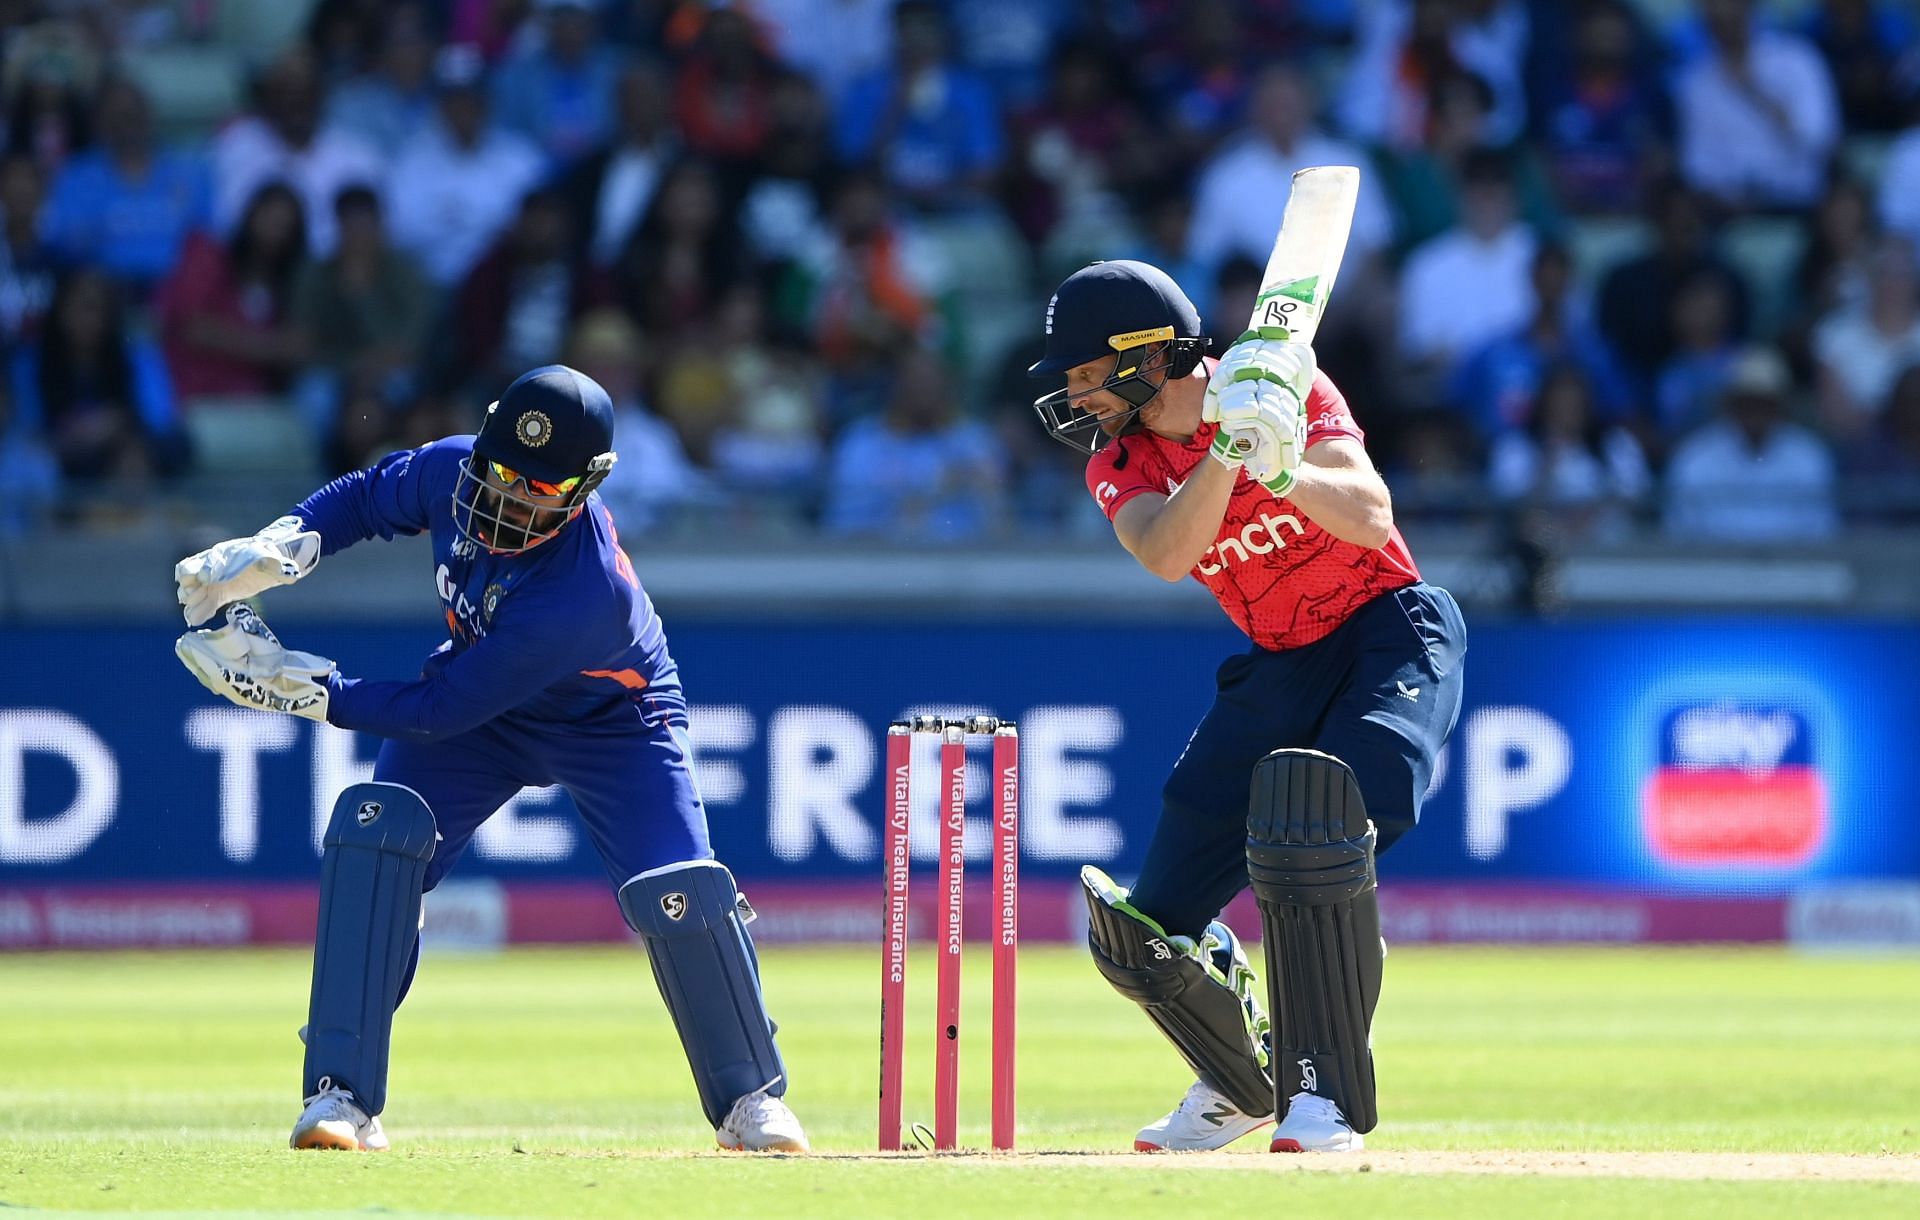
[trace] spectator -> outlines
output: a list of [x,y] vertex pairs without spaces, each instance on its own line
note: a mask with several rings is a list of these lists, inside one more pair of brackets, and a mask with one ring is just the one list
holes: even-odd
[[1845,470],[1853,502],[1871,514],[1910,524],[1920,515],[1920,362],[1904,368],[1890,391],[1886,408],[1874,422],[1870,431],[1847,447]]
[[62,279],[41,338],[17,351],[11,372],[14,406],[23,423],[44,434],[66,480],[111,481],[137,486],[153,476],[175,473],[184,465],[186,445],[176,423],[165,363],[155,346],[128,328],[115,284],[101,272],[80,268]]
[[1717,406],[1739,351],[1740,337],[1734,327],[1733,304],[1724,281],[1704,270],[1679,283],[1661,311],[1674,342],[1668,359],[1652,382],[1653,423],[1667,439],[1703,424]]
[[1821,420],[1830,435],[1849,440],[1864,435],[1884,409],[1894,382],[1905,368],[1920,360],[1920,285],[1917,280],[1914,247],[1902,237],[1889,237],[1879,243],[1869,264],[1867,298],[1857,305],[1839,310],[1816,325],[1811,346],[1818,367],[1817,388]]
[[1871,197],[1864,184],[1850,177],[1836,176],[1811,218],[1808,242],[1799,265],[1795,283],[1796,317],[1804,316],[1808,324],[1835,311],[1863,304],[1866,298],[1869,265],[1876,252],[1875,227]]
[[141,298],[174,269],[189,233],[206,226],[210,218],[210,186],[205,165],[195,157],[155,147],[150,108],[144,92],[130,78],[114,77],[104,82],[96,103],[97,146],[70,159],[54,182],[43,228],[48,246],[67,264],[96,263]]
[[56,173],[69,156],[91,143],[88,97],[99,68],[98,57],[77,25],[53,19],[14,33],[7,41],[5,95],[7,100],[5,149],[31,157],[45,175]]
[[429,283],[411,259],[388,245],[377,195],[362,186],[344,190],[335,205],[339,240],[334,256],[308,265],[296,280],[291,309],[293,326],[310,340],[312,367],[301,396],[319,435],[326,437],[330,470],[353,470],[393,437],[393,418],[413,403],[434,301]]
[[1204,159],[1222,136],[1242,121],[1258,63],[1273,61],[1262,53],[1272,21],[1262,21],[1245,0],[1178,0],[1143,6],[1145,20],[1137,31],[1128,31],[1133,73],[1163,129],[1166,157],[1179,165]]
[[1617,265],[1604,276],[1599,293],[1597,319],[1602,333],[1644,392],[1674,353],[1674,333],[1669,324],[1669,309],[1683,283],[1705,276],[1718,281],[1726,302],[1729,332],[1736,341],[1747,334],[1749,307],[1746,286],[1735,271],[1712,247],[1703,199],[1681,184],[1673,181],[1661,187],[1654,201],[1655,246],[1650,252]]
[[505,385],[526,368],[556,362],[562,358],[571,319],[602,296],[605,288],[580,256],[571,229],[571,217],[563,199],[549,188],[527,194],[514,225],[475,267],[461,287],[451,307],[453,368],[464,381],[485,385]]
[[1512,170],[1503,154],[1482,149],[1466,157],[1462,167],[1462,224],[1417,248],[1407,262],[1401,285],[1399,336],[1403,356],[1445,374],[1457,360],[1500,335],[1523,325],[1534,309],[1530,272],[1536,242],[1534,235],[1516,216]]
[[332,89],[325,108],[328,126],[354,136],[372,148],[394,150],[404,148],[433,116],[435,100],[432,73],[436,47],[423,4],[416,3],[394,4],[380,40],[378,57],[374,69],[351,77]]
[[44,180],[38,163],[28,155],[17,153],[0,158],[0,210],[5,229],[0,232],[0,339],[11,345],[35,337],[51,304],[56,287],[56,261],[43,240],[42,211]]
[[649,410],[641,392],[646,369],[644,344],[639,332],[621,311],[602,307],[585,313],[574,327],[567,346],[567,362],[606,389],[614,408],[619,459],[599,491],[621,527],[634,531],[653,531],[662,516],[692,504],[711,502],[715,492],[705,474],[692,464],[674,427]]
[[544,162],[538,149],[521,135],[490,125],[483,80],[484,64],[471,46],[449,46],[440,52],[434,64],[439,113],[398,156],[392,179],[391,227],[395,243],[412,254],[438,286],[458,284],[514,217],[524,196],[541,180]]
[[685,142],[696,155],[749,172],[767,145],[769,110],[775,72],[747,16],[739,9],[715,7],[704,12],[700,31],[679,71],[674,92],[676,119]]
[[307,356],[306,340],[290,322],[292,288],[306,258],[306,231],[299,198],[287,184],[272,182],[258,189],[225,246],[198,232],[188,239],[179,267],[159,288],[153,304],[177,392],[188,401],[203,395],[262,395],[285,389],[290,374]]
[[844,162],[877,162],[889,184],[905,198],[926,210],[939,211],[975,203],[990,192],[1003,157],[1003,135],[992,95],[981,79],[949,59],[945,19],[935,0],[901,0],[894,11],[894,59],[888,66],[855,80],[838,110],[835,143]]
[[1618,213],[1632,211],[1644,197],[1649,171],[1659,169],[1669,156],[1671,116],[1656,79],[1644,67],[1646,56],[1635,15],[1623,0],[1595,0],[1582,8],[1575,20],[1571,61],[1547,86],[1550,95],[1542,100],[1539,125],[1542,151],[1558,197],[1570,210],[1582,213]]
[[982,424],[958,417],[954,401],[954,377],[935,355],[923,349],[908,348],[899,356],[889,406],[883,414],[858,420],[846,429],[833,451],[824,526],[831,534],[927,543],[955,543],[979,540],[993,532],[1004,510],[1005,458],[993,433]]
[[1017,177],[1006,194],[1015,220],[1032,241],[1043,242],[1063,218],[1089,218],[1094,228],[1111,240],[1112,191],[1135,193],[1165,172],[1161,153],[1141,114],[1122,91],[1110,49],[1084,43],[1066,43],[1054,59],[1048,91],[1039,104],[1022,114],[1015,125],[1018,153],[1013,168]]
[[394,15],[388,12],[391,0],[319,0],[306,6],[312,9],[306,24],[306,40],[312,51],[323,80],[331,84],[351,78],[363,70],[369,57],[392,31]]
[[1680,73],[1675,94],[1682,171],[1691,184],[1734,208],[1789,208],[1809,206],[1818,198],[1826,178],[1828,158],[1841,131],[1832,82],[1816,51],[1801,38],[1759,27],[1752,16],[1752,0],[1704,0],[1703,13],[1709,40],[1709,50]]
[[854,79],[883,68],[892,55],[892,11],[898,0],[758,0],[755,5],[779,61],[799,71],[817,83],[830,107],[837,108]]
[[1586,410],[1596,424],[1616,424],[1630,415],[1632,402],[1625,380],[1574,296],[1572,257],[1564,245],[1544,244],[1535,252],[1531,271],[1534,305],[1532,318],[1519,329],[1499,337],[1469,356],[1457,369],[1448,396],[1484,436],[1532,426],[1538,405],[1554,369],[1570,369],[1579,375]]
[[621,65],[619,52],[599,40],[598,0],[535,0],[543,41],[508,58],[501,66],[495,84],[495,102],[501,123],[543,149],[558,167],[568,166],[604,143],[612,126],[615,88]]
[[586,157],[562,180],[561,189],[574,213],[574,232],[586,242],[591,262],[600,267],[610,266],[627,246],[635,227],[647,211],[668,164],[677,156],[678,146],[671,121],[667,83],[661,69],[650,63],[633,63],[622,72],[616,93],[617,128],[609,146]]
[[969,0],[952,8],[956,42],[962,59],[986,81],[1004,110],[1014,111],[1032,106],[1043,92],[1055,43],[1076,22],[1076,0]]
[[[1464,164],[1471,153],[1492,148],[1489,139],[1492,93],[1484,81],[1468,71],[1447,72],[1434,86],[1431,113],[1432,135],[1426,144],[1407,150],[1380,149],[1373,156],[1392,208],[1400,248],[1409,250],[1451,229],[1460,222]],[[1524,220],[1536,230],[1554,231],[1561,223],[1551,188],[1529,146],[1515,144],[1503,152],[1513,172],[1515,197]]]
[[795,323],[807,327],[830,376],[829,414],[836,422],[883,407],[893,354],[906,347],[935,341],[944,269],[930,245],[913,228],[890,215],[886,190],[875,173],[853,173],[838,181],[830,207],[831,237],[807,254],[795,271],[795,282],[786,295],[802,304]]
[[1261,287],[1264,264],[1244,255],[1235,255],[1220,265],[1212,281],[1210,298],[1203,318],[1207,319],[1207,335],[1219,337],[1215,341],[1224,350],[1245,327],[1254,310]]
[[751,281],[740,281],[722,299],[712,328],[698,340],[677,344],[661,377],[661,407],[693,452],[712,469],[730,494],[781,507],[789,517],[812,503],[823,453],[818,393],[805,365],[770,352],[765,341],[765,313],[759,293]]
[[1885,228],[1902,234],[1915,243],[1920,245],[1920,94],[1909,109],[1909,127],[1891,143],[1882,171],[1877,206],[1879,218]]
[[741,234],[755,258],[762,263],[789,264],[800,258],[805,250],[822,239],[826,228],[822,207],[833,173],[829,116],[824,98],[810,79],[790,71],[777,77],[770,100],[768,150],[759,165],[760,172],[748,189],[741,207]]
[[335,239],[333,201],[348,185],[367,185],[377,190],[386,168],[382,154],[345,130],[320,125],[320,85],[310,53],[294,49],[269,65],[256,83],[257,112],[230,123],[215,140],[213,152],[214,223],[221,234],[231,234],[261,187],[270,182],[285,182],[295,191],[307,219],[307,248],[320,257],[331,253]]
[[[1177,283],[1188,287],[1203,318],[1216,317],[1215,301],[1204,299],[1203,287],[1208,281],[1199,264],[1189,259],[1188,252],[1192,245],[1193,201],[1184,181],[1168,178],[1146,189],[1134,210],[1141,214],[1141,235],[1138,247],[1121,255],[1159,268]],[[1247,260],[1242,256],[1222,262],[1220,272],[1233,264]],[[1097,256],[1113,256],[1113,248],[1109,241]],[[1233,327],[1243,327],[1248,314],[1243,314]],[[1095,256],[1074,261],[1081,266]],[[1224,330],[1214,329],[1208,333],[1225,335]],[[1019,371],[1021,378],[1027,377],[1024,366]],[[1022,391],[1031,387],[1022,381]]]
[[59,467],[38,428],[22,420],[14,409],[9,384],[0,380],[0,485],[8,488],[8,494],[0,499],[0,539],[24,536],[49,516],[58,499],[60,483]]
[[1851,133],[1887,133],[1899,128],[1906,98],[1912,91],[1911,68],[1902,61],[1914,51],[1920,35],[1911,10],[1877,0],[1823,0],[1805,18],[1805,34],[1821,54],[1834,84],[1845,130]]
[[646,213],[614,268],[614,290],[626,309],[651,338],[662,339],[697,331],[710,324],[721,297],[745,270],[742,245],[712,166],[690,157],[669,167]]
[[1535,408],[1523,424],[1503,430],[1493,441],[1488,476],[1490,489],[1497,500],[1548,516],[1560,531],[1578,536],[1618,538],[1629,529],[1631,509],[1650,491],[1651,477],[1639,444],[1627,429],[1607,422],[1596,402],[1592,384],[1578,366],[1562,362],[1545,371]]
[[1516,0],[1379,0],[1361,7],[1356,49],[1339,104],[1343,129],[1354,138],[1403,152],[1423,144],[1429,137],[1434,84],[1452,74],[1466,69],[1487,82],[1494,97],[1487,134],[1488,142],[1502,145],[1519,135],[1527,112],[1522,70],[1529,25],[1525,7]]
[[[1225,259],[1237,254],[1265,263],[1289,195],[1292,173],[1306,166],[1325,164],[1362,164],[1361,150],[1323,134],[1314,125],[1314,98],[1306,79],[1295,69],[1278,65],[1264,70],[1256,79],[1248,106],[1249,127],[1202,170],[1196,189],[1189,255],[1209,277]],[[1369,175],[1364,175],[1347,248],[1347,258],[1359,266],[1391,238],[1391,223],[1384,201]]]
[[1787,421],[1784,400],[1791,383],[1784,361],[1770,349],[1752,347],[1738,356],[1729,375],[1719,418],[1685,437],[1676,449],[1668,467],[1664,527],[1669,536],[1690,541],[1782,545],[1832,537],[1839,525],[1834,502],[1834,461],[1826,446],[1812,431]]

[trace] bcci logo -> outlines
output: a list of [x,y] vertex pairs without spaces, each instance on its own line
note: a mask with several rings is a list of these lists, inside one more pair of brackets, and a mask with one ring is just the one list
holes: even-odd
[[530,410],[523,413],[515,423],[516,438],[528,448],[538,448],[547,443],[551,436],[552,424],[550,417],[544,413],[536,410]]
[[482,613],[482,623],[489,626],[496,610],[504,590],[502,584],[494,583],[487,586],[483,592],[481,605]]
[[358,824],[362,827],[368,827],[379,818],[383,810],[383,806],[378,801],[366,801],[359,804],[356,816]]
[[669,919],[677,922],[684,918],[687,910],[687,899],[685,894],[681,892],[672,892],[660,898],[660,906],[663,912]]

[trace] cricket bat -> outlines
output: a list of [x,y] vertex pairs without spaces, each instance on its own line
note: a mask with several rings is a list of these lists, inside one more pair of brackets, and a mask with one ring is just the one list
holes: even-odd
[[[1243,339],[1256,336],[1311,344],[1339,271],[1347,245],[1360,182],[1360,169],[1352,166],[1314,166],[1295,171],[1281,225],[1263,273],[1259,292]],[[1235,435],[1235,445],[1244,453],[1255,447],[1251,436]]]

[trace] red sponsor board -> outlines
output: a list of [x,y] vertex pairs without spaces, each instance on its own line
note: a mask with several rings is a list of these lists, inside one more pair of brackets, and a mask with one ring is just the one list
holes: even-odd
[[[1776,942],[1786,937],[1788,898],[1653,897],[1624,891],[1546,887],[1389,885],[1380,891],[1385,935],[1394,943],[1539,943]],[[42,949],[204,947],[258,944],[310,945],[316,918],[316,892],[311,886],[157,886],[149,888],[0,888],[0,949]],[[503,938],[508,943],[587,943],[632,940],[609,891],[595,884],[496,885],[488,882],[460,892],[442,891],[437,935],[434,896],[428,896],[428,941],[485,948]],[[880,946],[883,913],[874,885],[747,882],[741,887],[759,913],[752,932],[762,945],[830,943]],[[1024,943],[1080,943],[1085,935],[1084,900],[1076,883],[1051,881],[1023,886],[1020,935]],[[909,924],[913,958],[930,957],[943,912],[939,894],[929,885],[911,900]],[[966,904],[966,936],[976,944],[987,944],[996,912],[984,880]],[[1226,912],[1227,921],[1244,930],[1260,924],[1250,898],[1243,895]],[[488,915],[489,904],[502,904],[502,916]]]
[[1826,829],[1827,797],[1822,777],[1812,769],[1783,767],[1763,776],[1740,770],[1658,771],[1649,778],[1642,798],[1646,829],[1654,853],[1669,863],[1687,865],[1793,866],[1808,862],[1820,845]]

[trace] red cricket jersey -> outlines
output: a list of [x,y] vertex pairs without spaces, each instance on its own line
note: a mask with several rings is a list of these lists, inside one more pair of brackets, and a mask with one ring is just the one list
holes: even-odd
[[[1262,485],[1241,472],[1214,542],[1190,574],[1208,588],[1234,623],[1259,646],[1274,651],[1310,644],[1333,631],[1364,603],[1421,579],[1410,553],[1395,526],[1383,548],[1369,549],[1339,540]],[[1090,460],[1086,473],[1086,485],[1110,520],[1124,503],[1147,491],[1170,496],[1208,455],[1209,445],[1219,426],[1204,423],[1186,445],[1145,431],[1115,439]],[[1365,441],[1343,395],[1324,373],[1318,373],[1308,398],[1308,445],[1339,435]]]

